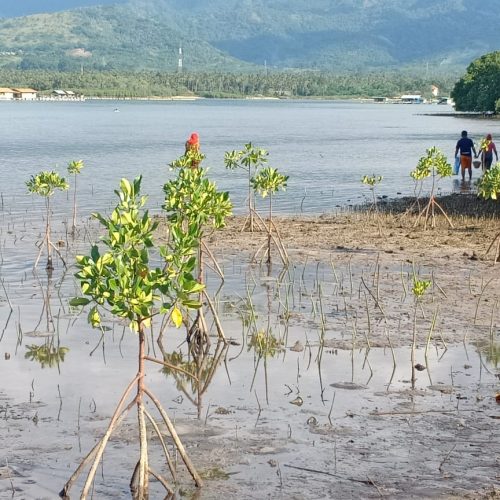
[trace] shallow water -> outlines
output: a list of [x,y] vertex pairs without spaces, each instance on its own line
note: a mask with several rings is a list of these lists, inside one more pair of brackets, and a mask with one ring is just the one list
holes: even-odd
[[[276,196],[276,210],[288,213],[318,213],[334,211],[340,206],[361,202],[370,196],[369,190],[359,182],[362,176],[375,174],[385,176],[377,194],[391,197],[414,192],[409,174],[428,147],[437,146],[451,159],[461,130],[465,128],[476,141],[490,131],[494,137],[500,133],[500,122],[431,115],[452,111],[450,107],[433,105],[393,105],[330,101],[311,101],[201,100],[192,102],[166,101],[156,102],[132,101],[40,102],[0,102],[0,129],[3,139],[0,149],[0,164],[4,172],[14,173],[1,190],[3,208],[21,214],[40,203],[25,196],[24,182],[33,174],[43,169],[57,169],[63,174],[69,161],[82,158],[87,166],[78,179],[79,203],[82,217],[95,209],[104,210],[114,203],[113,194],[121,177],[144,176],[144,192],[151,196],[151,207],[159,208],[162,201],[162,186],[171,175],[167,165],[183,153],[184,141],[194,129],[200,133],[202,150],[207,156],[205,164],[211,168],[210,175],[222,190],[229,190],[237,211],[241,211],[246,194],[245,172],[226,172],[223,162],[224,152],[242,148],[247,141],[270,151],[269,163],[290,177],[287,192]],[[70,211],[70,199],[64,207],[64,195],[59,195],[54,209],[62,214]],[[453,190],[452,179],[441,181],[440,187],[445,191]]]

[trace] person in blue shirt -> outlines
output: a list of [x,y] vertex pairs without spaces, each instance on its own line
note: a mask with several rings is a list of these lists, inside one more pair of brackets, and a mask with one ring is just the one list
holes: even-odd
[[469,181],[472,177],[472,152],[474,152],[474,157],[477,158],[476,150],[473,141],[466,135],[468,135],[467,131],[463,130],[461,134],[461,138],[457,141],[455,152],[455,159],[460,151],[460,161],[461,169],[462,181],[465,181],[465,170],[468,169],[469,173]]

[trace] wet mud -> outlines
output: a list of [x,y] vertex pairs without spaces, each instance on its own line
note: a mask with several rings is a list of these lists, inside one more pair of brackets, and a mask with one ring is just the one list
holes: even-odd
[[[208,269],[206,279],[230,345],[217,344],[213,323],[210,348],[190,353],[183,330],[168,330],[162,349],[151,340],[149,350],[199,378],[199,384],[183,373],[153,365],[148,371],[148,383],[164,404],[206,485],[197,491],[180,461],[178,498],[469,498],[500,498],[499,381],[499,322],[500,280],[489,244],[500,228],[494,214],[453,216],[454,229],[438,216],[435,228],[414,227],[416,216],[394,208],[385,212],[363,211],[313,217],[278,217],[275,223],[291,261],[286,269],[275,251],[271,267],[254,255],[266,238],[264,231],[241,231],[245,218],[233,217],[226,228],[206,240],[224,273],[224,282]],[[53,499],[84,456],[103,433],[122,391],[135,374],[136,339],[123,324],[107,318],[104,336],[87,325],[86,314],[69,307],[68,300],[78,293],[71,268],[66,272],[59,262],[49,278],[43,268],[32,274],[38,232],[44,228],[5,219],[2,250],[0,301],[0,432],[3,440],[0,456],[0,498]],[[111,440],[95,483],[94,498],[127,498],[138,446],[135,418],[126,419]],[[63,252],[69,263],[75,253],[85,251],[96,237],[95,228],[87,223],[75,243],[68,240]],[[159,440],[151,434],[151,458],[158,468],[164,467]],[[432,282],[419,301],[412,292],[414,279]],[[411,343],[416,334],[416,381],[412,390]],[[153,481],[151,498],[164,498],[161,488]],[[66,240],[62,226],[58,228],[62,240]]]

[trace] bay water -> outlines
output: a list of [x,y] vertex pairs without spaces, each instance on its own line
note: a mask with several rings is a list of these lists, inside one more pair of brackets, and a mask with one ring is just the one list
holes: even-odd
[[[224,151],[240,150],[248,142],[269,151],[269,164],[289,176],[287,191],[276,196],[276,211],[289,214],[306,213],[311,214],[328,213],[351,204],[358,204],[370,198],[370,192],[360,181],[363,175],[383,175],[383,181],[377,188],[377,194],[391,198],[412,193],[414,186],[409,174],[428,147],[438,146],[452,162],[456,142],[464,128],[477,143],[488,132],[495,138],[500,132],[500,122],[442,115],[454,112],[450,106],[377,104],[352,101],[235,100],[202,100],[191,101],[131,101],[89,100],[82,102],[0,102],[0,166],[3,176],[1,189],[2,207],[13,213],[37,206],[41,202],[26,195],[25,181],[41,170],[56,170],[65,176],[68,161],[83,159],[86,167],[78,179],[78,202],[80,215],[84,216],[95,210],[106,210],[116,202],[113,190],[117,188],[121,177],[133,178],[143,174],[143,192],[150,196],[150,208],[159,209],[163,200],[162,186],[173,175],[167,164],[183,154],[185,141],[194,130],[200,134],[201,148],[206,155],[204,166],[211,168],[209,174],[221,190],[229,190],[237,214],[243,208],[248,187],[244,171],[230,172],[224,168]],[[62,197],[69,201],[70,195],[58,195],[59,200],[54,203],[55,210],[69,211]],[[440,187],[444,192],[453,190],[454,178],[441,180]]]

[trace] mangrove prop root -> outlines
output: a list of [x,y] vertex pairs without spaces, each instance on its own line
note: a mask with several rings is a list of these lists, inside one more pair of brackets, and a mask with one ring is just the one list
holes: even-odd
[[[144,415],[144,408],[142,400],[139,400],[137,404],[138,408],[138,421],[139,427],[140,449],[139,481],[138,488],[138,494],[137,496],[138,500],[147,500],[148,497],[149,481],[148,446],[146,425]],[[142,386],[141,391],[142,393],[143,388]]]
[[[135,398],[131,401],[127,407],[122,411],[124,403],[138,379],[138,375],[136,375],[124,392],[117,406],[109,424],[106,433],[82,461],[76,470],[67,482],[59,494],[62,498],[66,498],[70,489],[81,473],[89,461],[95,457],[92,467],[94,471],[92,478],[95,474],[96,469],[108,440],[114,430],[124,417],[130,410],[136,402]],[[84,494],[82,491],[82,498],[84,498]]]
[[134,468],[134,469],[130,482],[130,490],[133,498],[135,498],[137,493],[137,478],[140,465],[140,461],[139,460]]
[[212,314],[217,330],[220,341],[221,339],[227,345],[227,341],[215,307],[208,294],[204,289],[203,293],[206,299]]
[[67,267],[66,263],[59,250],[52,242],[49,242],[50,246],[55,250],[62,262],[65,268]]
[[498,233],[494,238],[488,248],[485,254],[486,256],[496,242],[495,254],[494,259],[494,263],[498,262],[498,261],[500,254],[500,233]]
[[153,470],[153,469],[149,468],[149,473],[156,479],[160,482],[167,491],[168,493],[168,497],[166,498],[170,498],[174,493],[174,491],[166,479],[161,475]]
[[451,228],[455,228],[453,224],[444,210],[441,206],[435,199],[434,197],[431,197],[426,205],[420,212],[414,224],[414,227],[418,226],[421,218],[423,217],[424,221],[424,229],[427,229],[427,225],[429,218],[432,218],[432,224],[431,222],[432,227],[435,227],[435,220],[434,205],[438,208],[447,221]]
[[150,390],[144,387],[144,392],[151,400],[154,403],[163,419],[172,438],[178,450],[180,455],[192,477],[195,482],[196,486],[201,487],[203,484],[202,480],[195,468],[186,452],[182,443],[176,431],[174,426],[160,402]]
[[205,241],[201,240],[201,244],[204,251],[210,258],[214,266],[215,270],[221,279],[223,282],[224,280],[224,274],[218,263],[218,262],[213,253],[210,249],[205,242]]
[[167,362],[149,356],[145,356],[144,359],[148,361],[162,365],[170,370],[180,372],[192,378],[197,382],[199,381],[197,377],[189,372],[181,368]]
[[153,418],[145,408],[144,413],[148,419],[156,433],[159,439],[164,452],[165,458],[170,471],[174,482],[177,482],[177,476],[175,468],[170,456],[169,452],[164,439],[160,430],[157,424]]

